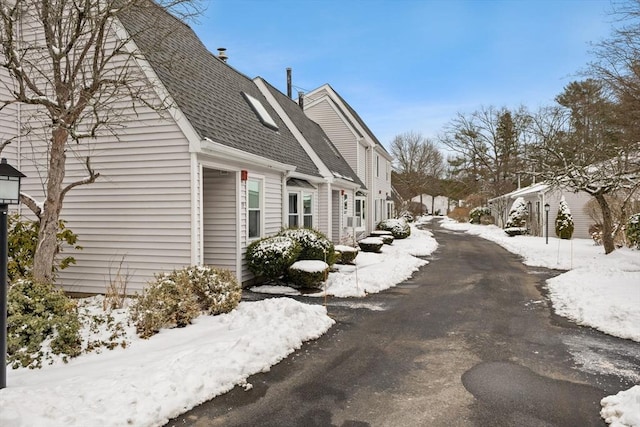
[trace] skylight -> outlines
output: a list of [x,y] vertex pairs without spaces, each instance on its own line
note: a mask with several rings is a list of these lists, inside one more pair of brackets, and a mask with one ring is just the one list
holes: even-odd
[[254,111],[262,123],[266,126],[274,130],[278,130],[278,126],[259,100],[244,92],[241,92]]

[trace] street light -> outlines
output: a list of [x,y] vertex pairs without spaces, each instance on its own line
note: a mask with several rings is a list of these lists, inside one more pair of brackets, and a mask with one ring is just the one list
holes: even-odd
[[545,203],[544,207],[546,219],[545,221],[546,223],[546,244],[548,244],[549,238],[549,215],[550,205],[547,203]]
[[21,178],[26,176],[7,163],[6,159],[2,158],[0,162],[0,312],[0,358],[1,362],[0,369],[0,389],[6,388],[6,367],[7,345],[7,260],[8,255],[7,232],[7,226],[8,204],[19,204]]

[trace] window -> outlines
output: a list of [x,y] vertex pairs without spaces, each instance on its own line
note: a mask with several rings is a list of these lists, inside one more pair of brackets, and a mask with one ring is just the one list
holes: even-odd
[[312,202],[312,194],[305,194],[303,197],[303,223],[305,228],[313,228]]
[[257,238],[261,237],[262,229],[262,181],[256,180],[247,180],[247,195],[248,217],[248,238]]
[[289,193],[289,216],[288,223],[289,227],[299,227],[299,221],[298,198],[298,193]]
[[313,194],[302,191],[298,192],[289,192],[288,201],[288,223],[289,227],[300,227],[301,225],[306,228],[313,228]]
[[343,194],[343,215],[347,215],[348,213],[348,196],[347,194]]
[[355,217],[361,219],[357,222],[360,222],[362,228],[363,227],[365,226],[366,208],[366,200],[364,196],[356,196],[355,203]]
[[276,123],[262,104],[259,100],[248,94],[244,92],[241,92],[262,123],[266,126],[274,130],[278,130],[278,127]]

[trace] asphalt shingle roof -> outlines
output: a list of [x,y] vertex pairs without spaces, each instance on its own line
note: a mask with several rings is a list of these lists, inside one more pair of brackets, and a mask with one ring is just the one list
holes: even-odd
[[299,105],[263,79],[260,78],[281,107],[307,141],[314,151],[330,171],[348,179],[363,187],[364,185],[333,144],[319,125],[308,117],[299,106]]
[[[321,175],[316,166],[263,96],[253,81],[209,52],[190,27],[179,20],[151,1],[143,7],[130,9],[120,15],[119,19],[176,103],[202,139],[206,137],[217,143],[280,162],[297,166],[296,172],[317,176]],[[244,92],[259,100],[278,126],[277,131],[265,126],[243,96]]]

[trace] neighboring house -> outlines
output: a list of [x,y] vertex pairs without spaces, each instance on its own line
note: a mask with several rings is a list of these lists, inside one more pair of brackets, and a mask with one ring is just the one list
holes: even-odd
[[519,197],[523,198],[527,206],[529,214],[527,226],[533,236],[546,236],[546,213],[544,208],[545,204],[549,204],[548,221],[549,236],[555,237],[555,222],[561,197],[564,196],[571,212],[574,223],[574,229],[573,238],[590,238],[589,227],[593,224],[593,220],[585,213],[585,205],[591,200],[591,196],[584,192],[575,192],[552,187],[543,183],[537,183],[492,199],[488,201],[492,214],[496,219],[497,225],[504,227],[507,220],[509,211],[514,201]]
[[[334,233],[328,205],[341,190],[355,195],[361,183],[347,176],[335,177],[340,169],[317,159],[304,147],[263,94],[261,80],[254,82],[208,51],[190,28],[153,4],[144,10],[132,11],[121,17],[118,29],[133,36],[132,50],[139,51],[140,78],[154,82],[158,96],[170,100],[173,106],[164,115],[140,105],[136,112],[126,106],[122,118],[123,126],[116,135],[99,135],[95,141],[71,147],[67,163],[67,183],[82,177],[84,157],[91,156],[92,167],[102,175],[94,184],[76,187],[67,194],[61,216],[78,236],[82,251],[64,252],[77,258],[78,263],[60,272],[59,282],[69,291],[104,293],[108,284],[119,275],[127,282],[127,292],[139,291],[154,274],[193,264],[204,264],[231,269],[242,283],[252,279],[244,260],[245,248],[254,240],[273,234],[289,224],[310,225]],[[43,200],[43,182],[46,178],[46,144],[28,135],[17,139],[2,152],[11,164],[26,174],[22,190],[37,199]],[[29,119],[27,107],[11,106],[4,110],[0,122],[0,135],[4,138],[16,136]],[[9,75],[1,74],[0,91],[11,87]],[[22,213],[28,214],[28,208],[21,206]]]
[[354,110],[330,85],[326,84],[304,95],[304,110],[307,115],[320,126],[358,176],[365,183],[366,190],[361,190],[356,194],[354,215],[359,226],[357,230],[359,235],[363,235],[375,229],[376,224],[380,221],[394,216],[394,207],[391,188],[391,171],[392,157]]
[[431,214],[445,215],[449,213],[450,207],[450,201],[448,197],[444,196],[435,196],[435,199],[432,195],[424,194],[415,197],[410,201],[414,202],[421,203],[423,207],[423,212]]
[[[320,126],[306,116],[299,104],[292,100],[261,78],[256,78],[254,81],[265,97],[319,169],[321,177],[299,178],[293,173],[287,183],[288,203],[285,211],[288,216],[287,226],[312,226],[322,232],[335,243],[353,243],[352,229],[348,227],[347,218],[353,214],[355,196],[359,190],[364,190],[364,184],[328,138]],[[312,199],[318,204],[318,218],[314,224],[300,221],[297,217],[298,212],[305,212]]]

